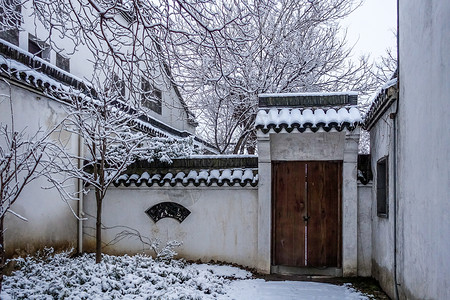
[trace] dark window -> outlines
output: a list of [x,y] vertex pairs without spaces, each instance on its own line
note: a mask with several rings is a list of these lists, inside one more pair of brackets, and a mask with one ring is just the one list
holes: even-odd
[[156,88],[147,80],[143,78],[141,78],[141,90],[142,88],[141,97],[141,102],[142,106],[143,106],[150,109],[159,114],[163,113],[162,112],[162,91]]
[[21,21],[21,5],[14,1],[9,0],[5,0],[0,8],[0,23],[5,25],[4,29],[8,30],[0,30],[0,38],[13,44],[19,47],[19,28]]
[[17,46],[19,46],[19,32],[18,28],[13,29],[0,32],[0,38]]
[[173,218],[179,221],[180,223],[184,221],[189,214],[191,213],[188,209],[181,205],[177,203],[171,202],[163,202],[157,204],[146,210],[146,212],[148,215],[155,223],[164,218]]
[[113,87],[116,93],[117,91],[118,95],[120,95],[121,98],[124,98],[125,96],[126,91],[125,88],[125,84],[124,80],[120,79],[118,75],[115,74],[113,78],[114,82],[113,83]]
[[58,53],[56,53],[56,66],[68,72],[70,72],[70,59],[65,57]]
[[377,178],[376,185],[377,191],[376,189],[377,195],[377,215],[380,217],[388,217],[388,206],[389,202],[388,191],[389,184],[388,167],[388,158],[387,156],[380,159],[377,163],[376,178]]
[[28,52],[29,52],[34,55],[43,59],[49,61],[50,57],[50,47],[45,43],[39,40],[35,37],[31,35],[29,35],[28,44]]

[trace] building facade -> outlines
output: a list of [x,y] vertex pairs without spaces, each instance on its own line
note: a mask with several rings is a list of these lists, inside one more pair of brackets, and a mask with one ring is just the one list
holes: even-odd
[[444,125],[449,117],[450,69],[448,53],[450,49],[450,4],[445,1],[400,1],[399,3],[399,30],[398,35],[399,61],[398,78],[386,84],[374,102],[365,121],[365,126],[370,130],[372,165],[374,176],[372,196],[372,276],[378,280],[383,288],[392,298],[407,299],[450,299],[450,265],[448,257],[450,256],[450,200],[450,165],[449,161],[450,135]]

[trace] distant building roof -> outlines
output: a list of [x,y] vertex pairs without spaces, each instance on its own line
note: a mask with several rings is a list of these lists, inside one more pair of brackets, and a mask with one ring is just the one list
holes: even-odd
[[[73,89],[86,93],[88,95],[95,95],[95,92],[89,84],[83,80],[65,71],[34,55],[23,50],[12,44],[0,39],[0,76],[27,86],[36,91],[42,93],[47,96],[66,101],[61,95]],[[186,131],[181,131],[150,116],[142,113],[135,121],[138,129],[152,136],[182,138],[193,135]],[[194,135],[194,139],[198,145],[202,145],[208,152],[213,153],[218,152],[215,147]],[[192,119],[193,115],[190,111],[186,111],[192,123]],[[184,100],[182,105],[185,106]]]

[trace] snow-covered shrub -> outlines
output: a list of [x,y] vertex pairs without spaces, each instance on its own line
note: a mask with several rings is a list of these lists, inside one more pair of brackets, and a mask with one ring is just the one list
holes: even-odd
[[143,145],[136,159],[146,160],[150,162],[155,161],[159,161],[168,163],[172,163],[172,159],[177,158],[189,157],[189,156],[194,154],[198,154],[198,150],[194,149],[194,138],[195,137],[191,136],[183,139],[167,138],[151,138],[146,145]]
[[160,261],[169,261],[173,259],[178,253],[174,250],[176,247],[180,247],[183,243],[175,240],[169,241],[168,241],[164,247],[160,248],[161,241],[159,239],[155,239],[152,244],[152,248],[155,252],[156,256],[156,259]]
[[242,275],[235,275],[241,278],[248,278],[251,274],[236,268],[226,267],[226,272],[221,272],[222,266],[216,266],[189,264],[179,260],[163,261],[158,261],[147,255],[123,256],[115,256],[103,255],[102,261],[97,264],[93,263],[95,254],[85,254],[81,256],[72,258],[70,251],[55,254],[50,251],[48,255],[30,256],[15,259],[18,270],[13,272],[12,276],[5,276],[4,291],[0,295],[0,299],[147,299],[214,299],[226,292],[225,288],[230,283],[229,274],[230,269],[233,274],[245,273]]

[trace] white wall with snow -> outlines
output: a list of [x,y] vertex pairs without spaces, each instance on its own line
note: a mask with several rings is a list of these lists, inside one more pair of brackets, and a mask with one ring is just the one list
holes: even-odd
[[[31,253],[45,246],[52,246],[56,248],[64,248],[77,247],[77,220],[73,215],[67,204],[63,202],[56,190],[43,190],[43,186],[48,187],[49,183],[42,177],[26,186],[21,195],[12,207],[13,211],[26,218],[26,222],[8,213],[5,220],[5,243],[7,255],[11,255],[17,249]],[[23,130],[27,133],[33,134],[40,128],[44,131],[52,127],[63,119],[65,115],[64,105],[53,100],[20,87],[11,85],[11,94],[9,92],[9,87],[4,81],[0,80],[0,119],[2,123],[10,124],[11,119],[9,94],[12,100],[14,113],[15,132]],[[78,139],[66,132],[56,132],[51,135],[55,140],[60,139],[67,142],[68,148],[75,152],[78,147]],[[70,203],[76,211],[77,201]],[[75,188],[77,182],[73,182]]]
[[[395,298],[395,280],[394,257],[397,258],[397,284],[399,299],[450,299],[450,238],[450,135],[448,130],[450,89],[450,2],[440,1],[400,0],[399,8],[399,101],[394,103],[371,130],[371,142],[372,168],[376,171],[376,162],[380,157],[389,154],[389,215],[387,219],[376,217],[376,173],[374,174],[372,240],[372,273],[390,297]],[[393,129],[394,123],[389,114],[395,112],[398,103],[398,112],[396,118],[397,138],[395,141]],[[394,213],[394,187],[396,187],[397,214]],[[394,232],[397,232],[397,242],[394,241]],[[394,217],[397,221],[397,228],[394,227]]]
[[[103,243],[108,243],[114,240],[122,231],[137,232],[145,238],[159,239],[164,243],[170,240],[180,241],[184,244],[175,250],[179,253],[179,257],[191,260],[199,260],[206,262],[212,260],[229,262],[251,267],[256,267],[257,229],[258,212],[257,205],[257,188],[249,186],[243,187],[237,186],[231,187],[226,185],[222,187],[190,186],[184,187],[180,184],[174,187],[168,186],[138,187],[134,186],[113,188],[109,190],[103,203],[103,212],[102,223],[107,228],[103,232]],[[164,218],[155,223],[145,212],[149,207],[162,202],[174,202],[182,205],[191,211],[190,215],[181,223],[172,218]],[[84,209],[88,220],[84,222],[84,248],[88,251],[94,251],[95,247],[95,195],[91,191],[85,198]],[[145,252],[151,255],[155,254],[135,236],[128,234],[121,241],[103,248],[105,253],[116,254]]]

